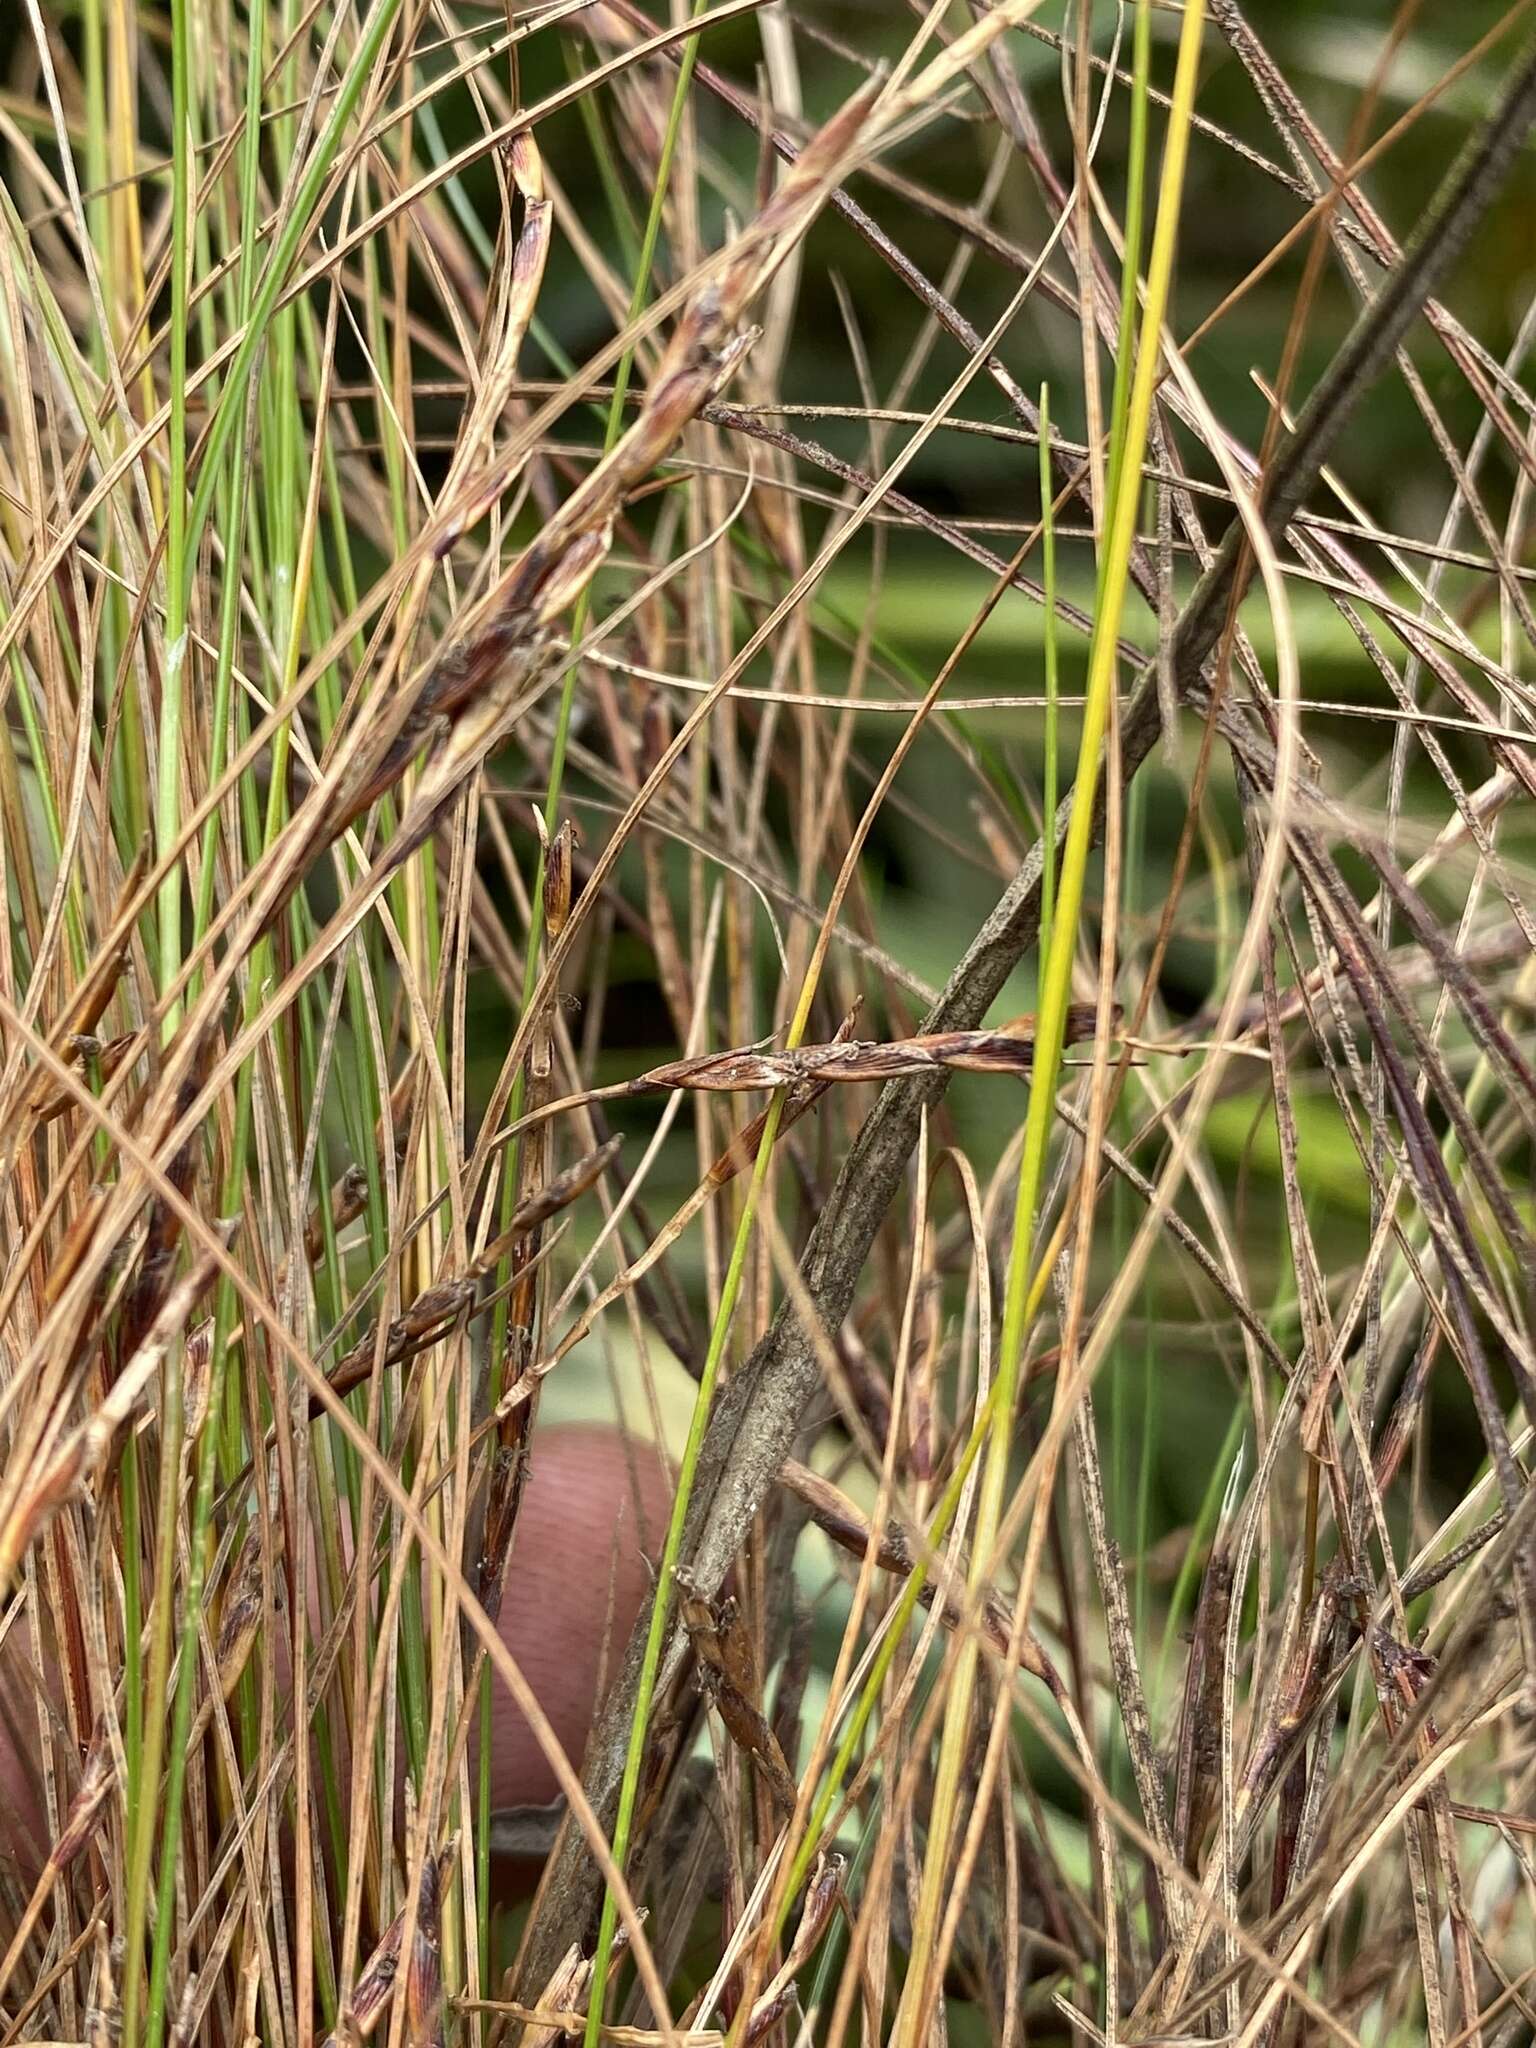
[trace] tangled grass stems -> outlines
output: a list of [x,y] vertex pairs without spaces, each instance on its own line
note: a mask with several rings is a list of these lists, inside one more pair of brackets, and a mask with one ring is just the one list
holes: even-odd
[[1530,688],[1531,335],[1515,266],[1536,89],[1527,6],[1472,0],[1454,23],[1403,2],[1380,37],[1315,8],[1249,21],[1235,0],[1182,11],[1177,37],[1072,0],[839,16],[818,4],[554,5],[491,21],[457,5],[84,4],[61,21],[32,6],[7,57],[0,154],[0,2029],[9,2040],[489,2043],[1094,2038],[1514,2048],[1528,2022],[1532,1419]]

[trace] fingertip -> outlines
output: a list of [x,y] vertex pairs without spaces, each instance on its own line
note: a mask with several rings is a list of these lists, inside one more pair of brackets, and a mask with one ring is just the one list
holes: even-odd
[[[652,1562],[661,1551],[672,1497],[671,1477],[658,1450],[606,1424],[561,1424],[537,1431],[499,1618],[499,1632],[573,1766],[579,1769],[599,1701],[621,1661],[633,1624],[652,1588]],[[491,1782],[494,1806],[544,1805],[559,1792],[559,1779],[538,1738],[503,1683],[493,1694]]]

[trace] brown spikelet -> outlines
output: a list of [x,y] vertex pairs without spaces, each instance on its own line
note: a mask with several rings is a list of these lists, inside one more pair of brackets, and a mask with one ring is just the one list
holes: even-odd
[[71,1801],[64,1825],[50,1855],[50,1863],[54,1873],[66,1869],[94,1837],[107,1799],[115,1781],[116,1772],[105,1716],[98,1716],[84,1757],[79,1785]]
[[261,1527],[253,1520],[227,1576],[220,1607],[216,1646],[216,1660],[222,1697],[230,1699],[246,1665],[264,1619]]
[[797,1788],[780,1745],[761,1708],[761,1690],[752,1643],[738,1603],[732,1595],[715,1601],[701,1599],[687,1573],[678,1574],[681,1613],[693,1644],[701,1688],[719,1713],[731,1739],[757,1766],[785,1813],[793,1811]]
[[339,1394],[349,1392],[369,1378],[377,1359],[380,1369],[387,1369],[413,1357],[448,1334],[473,1299],[473,1282],[467,1279],[441,1283],[423,1291],[410,1306],[389,1324],[381,1347],[375,1329],[358,1340],[327,1375],[332,1390]]
[[845,1857],[833,1851],[821,1855],[808,1883],[796,1931],[788,1954],[774,1978],[755,2000],[744,2031],[744,2040],[752,2044],[764,2038],[774,2023],[787,2011],[794,1996],[795,1981],[814,1955],[830,1923],[837,1904],[847,1866]]
[[[1033,1020],[1020,1020],[1016,1025],[1000,1031],[950,1031],[886,1043],[850,1041],[780,1050],[748,1048],[675,1061],[648,1070],[629,1084],[633,1093],[677,1088],[724,1092],[806,1087],[815,1084],[866,1082],[881,1083],[942,1068],[994,1074],[1027,1074],[1033,1066]],[[1092,1005],[1075,1005],[1068,1020],[1067,1043],[1092,1034],[1097,1020]]]
[[1242,1787],[1245,1803],[1259,1798],[1272,1781],[1293,1744],[1299,1739],[1321,1702],[1330,1670],[1330,1654],[1342,1599],[1342,1572],[1336,1560],[1327,1571],[1304,1616],[1277,1691],[1276,1700],[1255,1742],[1243,1774]]
[[346,2016],[357,2036],[366,2040],[371,2036],[385,2012],[399,1975],[401,1946],[405,1927],[405,1911],[403,1907],[390,1923],[358,1977]]
[[564,820],[547,847],[544,889],[544,914],[546,931],[551,939],[559,938],[569,918],[572,902],[574,849],[575,845],[574,828],[570,820]]
[[211,1394],[215,1320],[208,1315],[190,1331],[185,1340],[183,1370],[184,1421],[188,1442],[196,1443],[207,1420]]
[[402,2036],[407,2048],[439,2048],[442,2041],[443,1992],[441,1960],[441,1892],[447,1855],[442,1858],[428,1857],[422,1869],[410,1957],[404,1980],[405,2023]]
[[623,1145],[622,1136],[615,1135],[541,1187],[526,1193],[515,1208],[507,1230],[494,1239],[472,1268],[477,1276],[489,1272],[506,1254],[515,1240],[537,1229],[591,1190],[617,1157]]
[[[330,1223],[332,1231],[338,1234],[363,1213],[367,1203],[368,1185],[367,1171],[360,1165],[355,1163],[346,1168],[332,1191],[330,1206]],[[318,1204],[306,1222],[304,1246],[307,1259],[313,1264],[320,1256],[326,1240],[325,1218]]]
[[1188,1656],[1179,1731],[1173,1824],[1174,1836],[1187,1870],[1196,1872],[1219,1788],[1222,1661],[1232,1590],[1233,1568],[1228,1544],[1222,1536],[1215,1545],[1206,1565]]

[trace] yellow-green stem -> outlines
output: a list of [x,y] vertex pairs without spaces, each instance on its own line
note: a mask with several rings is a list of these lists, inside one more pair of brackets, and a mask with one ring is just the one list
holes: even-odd
[[[1033,1235],[1045,1178],[1080,916],[1093,837],[1100,761],[1118,665],[1118,648],[1163,321],[1169,294],[1203,18],[1203,0],[1189,0],[1184,13],[1139,341],[1121,445],[1111,452],[1114,481],[1089,659],[1077,773],[1037,1011],[1034,1065],[1017,1193],[1000,1354],[973,1540],[971,1578],[973,1588],[989,1575],[1008,1474],[1018,1379],[1029,1319]],[[912,1954],[895,2035],[903,2048],[926,2031],[936,1934],[940,1924],[961,1770],[968,1746],[979,1649],[974,1635],[966,1635],[957,1648],[935,1784],[919,1908],[914,1923]]]

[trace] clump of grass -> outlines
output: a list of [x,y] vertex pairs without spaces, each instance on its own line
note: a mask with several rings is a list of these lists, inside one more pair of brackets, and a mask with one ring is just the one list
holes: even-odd
[[[812,6],[342,9],[88,0],[65,21],[30,12],[0,116],[0,858],[6,914],[0,961],[0,2022],[5,2040],[489,2042],[844,2039],[1515,2043],[1535,2025],[1529,1849],[1536,1551],[1525,1475],[1535,1420],[1530,709],[1530,334],[1507,258],[1536,112],[1536,53],[1512,11],[1428,26],[1406,0],[1343,101],[1308,104],[1328,19],[1255,28],[1229,0],[1115,21],[1087,3],[849,16]],[[570,1443],[568,1521],[613,1438],[561,1436],[570,1419],[605,1422],[636,1481],[659,1443],[673,1499],[631,1635],[618,1555],[638,1538],[618,1500],[608,1572],[569,1571],[541,1610],[533,1478]],[[602,1677],[555,1729],[549,1673],[584,1643]],[[498,1803],[523,1732],[546,1761]]]

